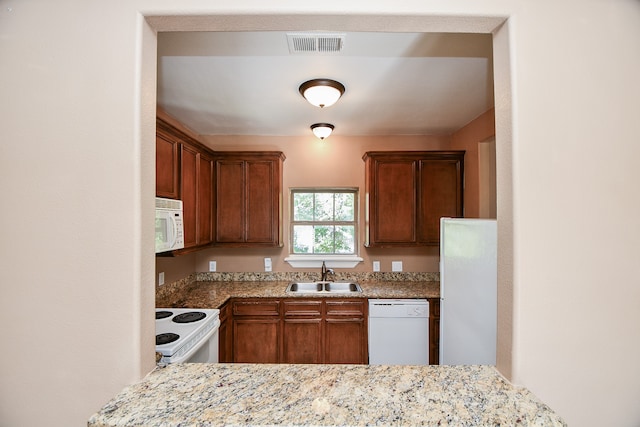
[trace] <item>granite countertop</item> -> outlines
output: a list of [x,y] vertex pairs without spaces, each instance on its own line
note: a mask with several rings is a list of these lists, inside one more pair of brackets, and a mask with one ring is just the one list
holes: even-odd
[[89,419],[88,427],[128,426],[143,425],[148,427],[195,426],[309,426],[421,425],[426,426],[566,426],[565,422],[548,407],[526,389],[514,387],[491,366],[404,366],[205,364],[173,364],[155,370],[140,382],[126,388]]
[[358,282],[364,292],[351,294],[325,294],[319,295],[302,293],[298,294],[285,292],[290,281],[197,281],[186,286],[179,291],[156,296],[156,307],[193,308],[218,308],[227,300],[232,297],[249,298],[306,298],[323,297],[330,298],[335,297],[366,298],[439,298],[439,282],[431,281],[386,281]]

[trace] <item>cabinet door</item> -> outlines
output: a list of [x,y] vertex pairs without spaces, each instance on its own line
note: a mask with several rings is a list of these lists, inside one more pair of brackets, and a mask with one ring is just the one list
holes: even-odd
[[463,217],[463,167],[464,151],[408,151],[406,152],[368,152],[364,154],[366,195],[365,206],[365,246],[377,247],[394,246],[437,246],[439,242],[439,223],[441,217]]
[[233,361],[237,363],[280,363],[281,338],[280,305],[279,300],[265,299],[249,299],[232,302],[233,311]]
[[197,187],[197,245],[205,245],[213,241],[213,180],[214,178],[213,173],[214,169],[213,160],[205,154],[199,153],[197,164],[198,168],[197,172],[198,176]]
[[439,346],[440,338],[439,340],[440,330],[440,310],[439,299],[435,298],[428,298],[430,315],[429,320],[429,364],[435,365],[439,365]]
[[179,198],[179,179],[178,175],[179,157],[179,143],[163,133],[156,134],[156,196],[175,199]]
[[415,161],[411,159],[382,159],[376,158],[368,162],[367,190],[369,199],[368,218],[368,231],[365,242],[367,246],[391,246],[402,244],[412,243],[416,241],[416,214],[417,186],[416,176],[417,170]]
[[271,319],[267,318],[245,318],[241,319],[234,319],[233,327],[234,331],[234,343],[233,360],[237,363],[277,363],[280,361],[279,356],[279,319],[275,318]]
[[189,248],[197,245],[197,183],[198,179],[197,172],[198,153],[195,148],[185,144],[181,144],[181,183],[180,188],[181,198],[183,205],[184,248]]
[[283,347],[282,362],[287,363],[323,363],[322,338],[322,301],[317,300],[307,301],[292,300],[283,302],[284,321],[283,322]]
[[367,330],[365,306],[365,300],[342,300],[338,301],[326,301],[325,337],[325,363],[368,364],[367,342]]
[[224,243],[227,242],[240,242],[244,241],[244,224],[245,220],[244,215],[245,194],[244,189],[244,162],[241,160],[217,160],[215,165],[216,171],[216,242]]
[[231,308],[230,302],[228,302],[221,307],[219,316],[220,320],[219,333],[219,362],[224,363],[233,362],[233,342]]
[[419,242],[429,245],[438,245],[440,238],[440,217],[462,217],[462,177],[460,160],[446,160],[420,160],[419,207],[418,214],[419,228]]
[[277,222],[278,211],[277,210],[277,195],[274,200],[274,194],[278,189],[278,185],[275,181],[275,165],[273,161],[246,161],[246,214],[245,218],[246,222],[246,237],[245,241],[249,243],[274,243],[277,237],[274,233],[274,226]]
[[282,163],[285,157],[279,152],[226,152],[216,154],[216,197],[215,242],[222,246],[280,246],[282,242]]

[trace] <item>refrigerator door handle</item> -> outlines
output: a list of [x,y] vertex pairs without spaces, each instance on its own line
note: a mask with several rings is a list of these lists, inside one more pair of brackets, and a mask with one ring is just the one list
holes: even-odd
[[444,299],[444,289],[443,285],[444,281],[444,272],[443,267],[442,256],[439,263],[439,270],[440,290],[440,300]]

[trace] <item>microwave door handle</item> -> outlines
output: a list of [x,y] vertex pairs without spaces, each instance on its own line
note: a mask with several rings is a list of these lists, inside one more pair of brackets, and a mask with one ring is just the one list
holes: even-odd
[[170,247],[174,247],[177,241],[178,229],[176,218],[172,216],[171,219],[172,231],[172,235],[170,241]]

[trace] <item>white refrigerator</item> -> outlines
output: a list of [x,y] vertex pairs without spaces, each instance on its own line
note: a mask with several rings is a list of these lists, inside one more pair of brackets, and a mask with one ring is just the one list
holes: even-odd
[[439,361],[441,365],[468,365],[473,364],[496,365],[497,291],[497,222],[491,219],[441,218],[440,233],[440,344]]

